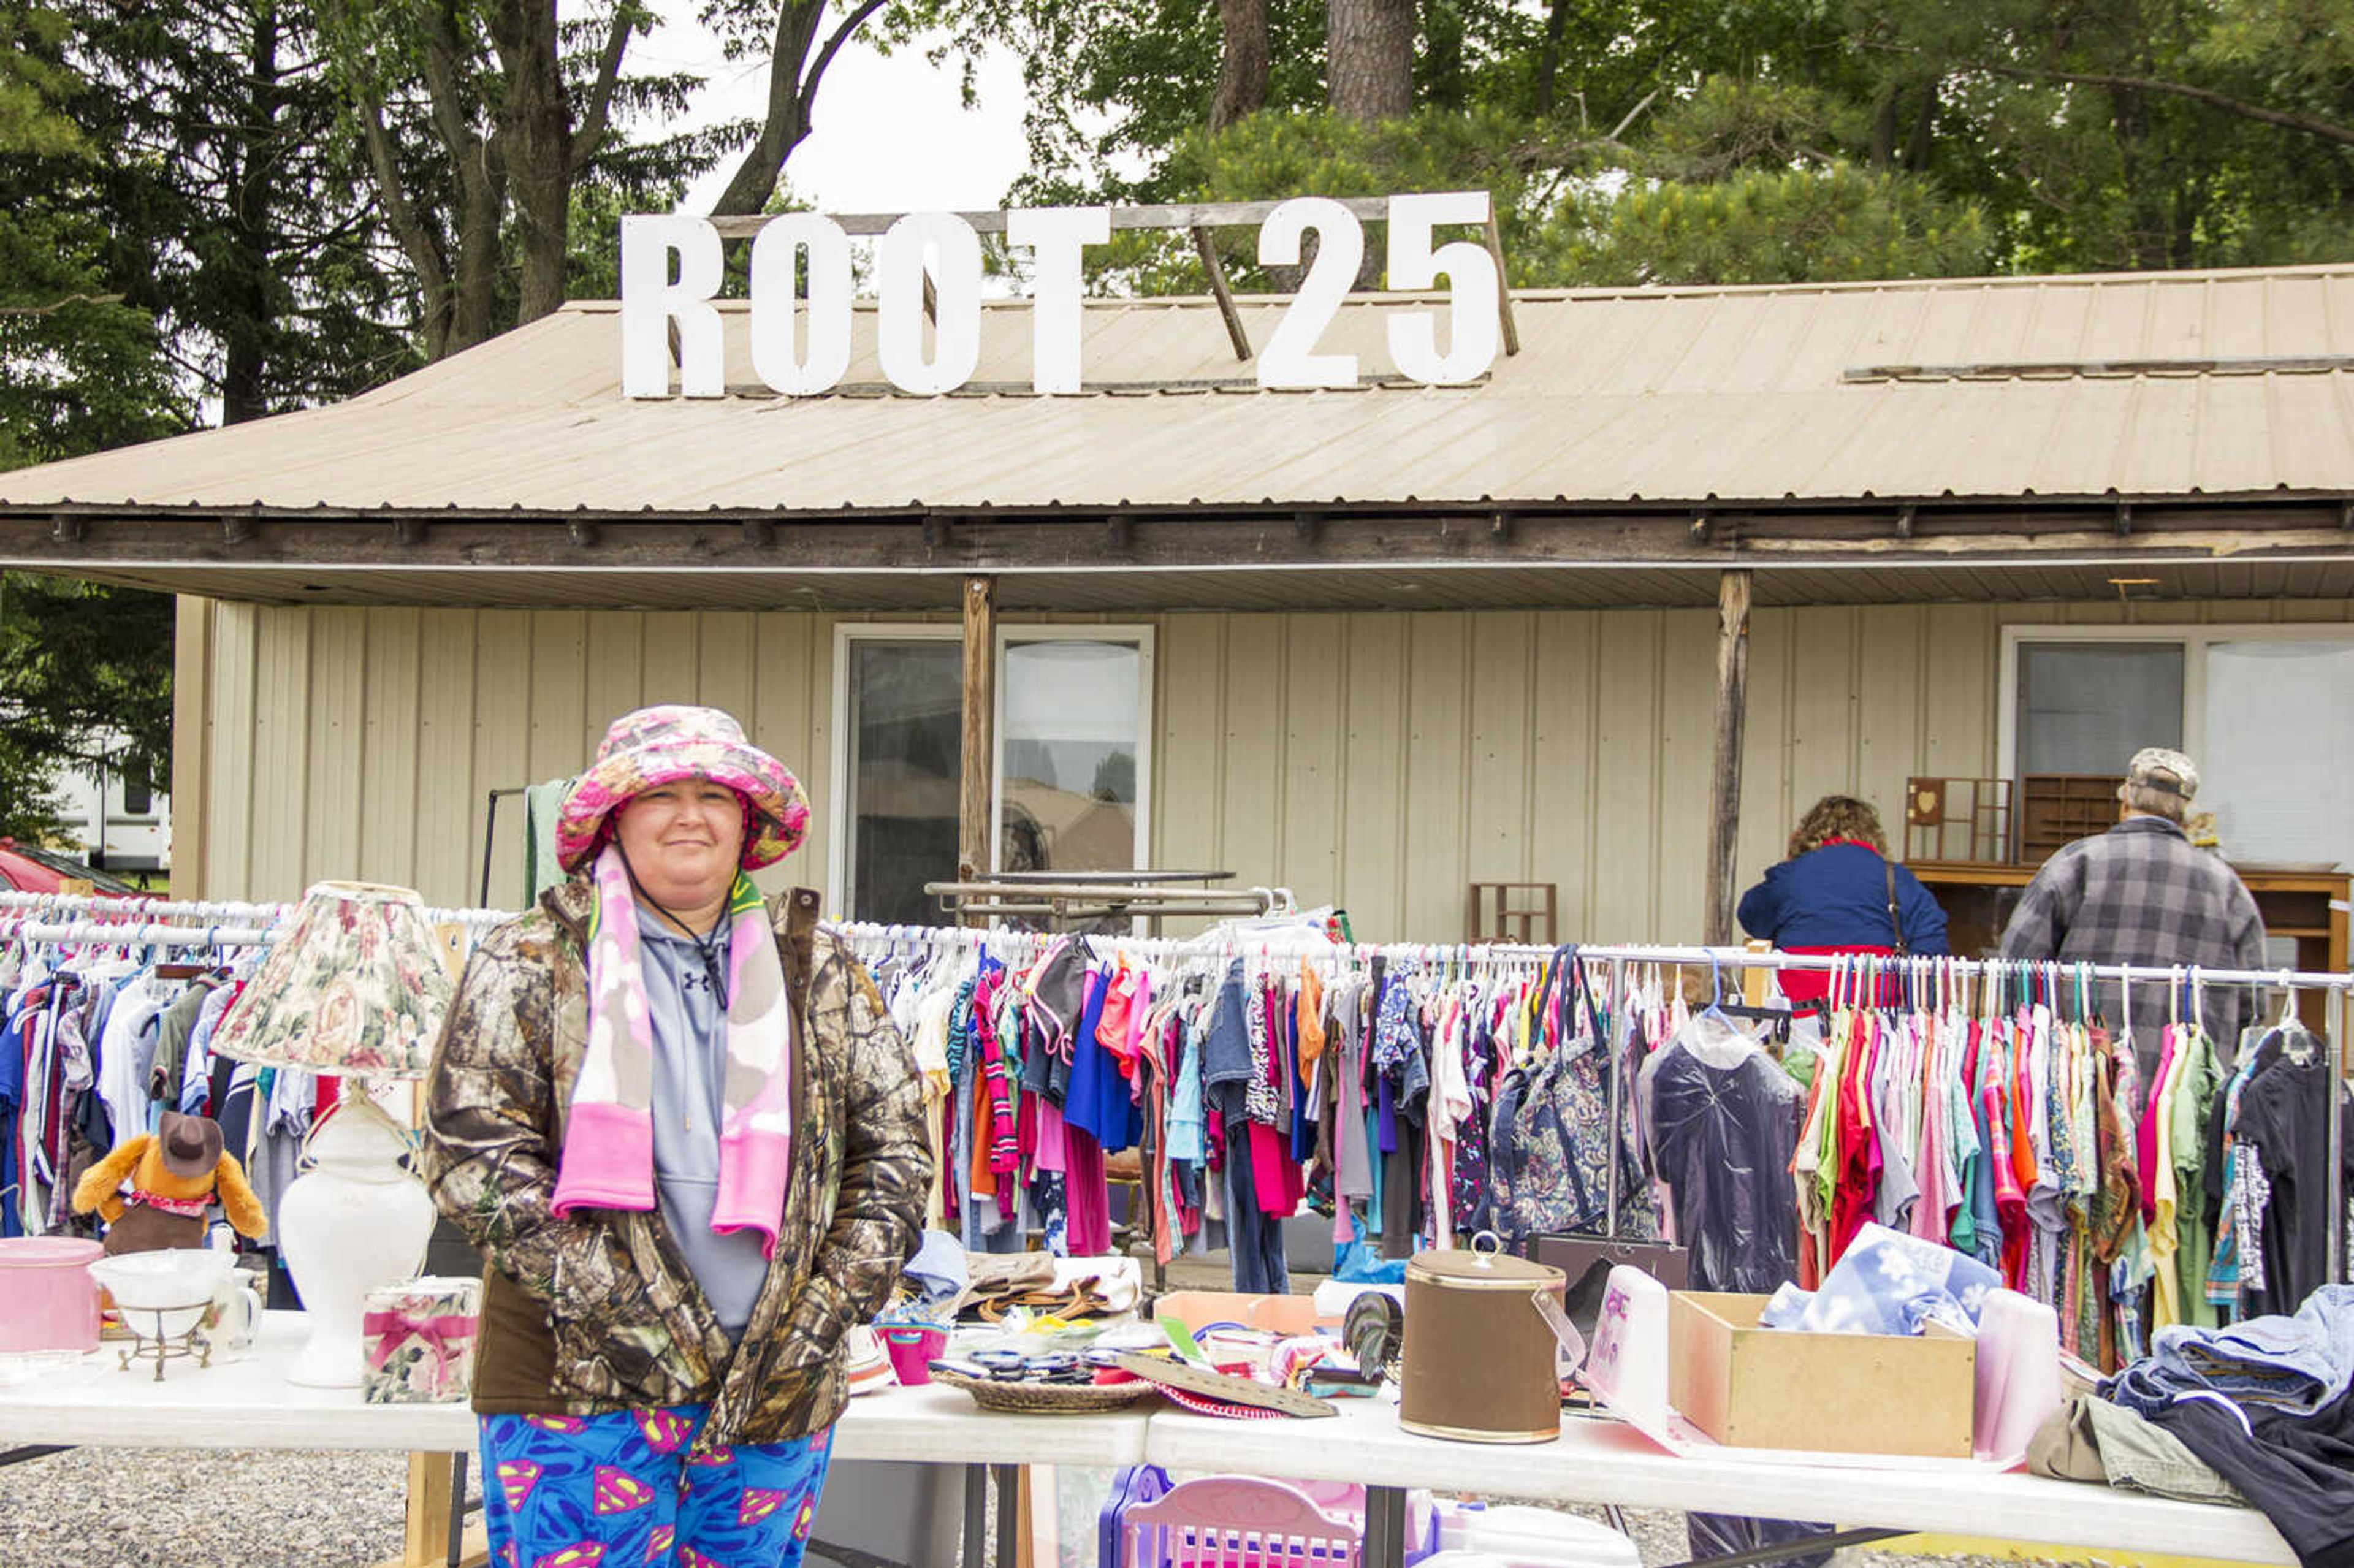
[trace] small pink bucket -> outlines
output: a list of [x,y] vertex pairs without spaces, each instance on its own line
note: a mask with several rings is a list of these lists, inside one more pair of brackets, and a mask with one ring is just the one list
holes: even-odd
[[948,1339],[944,1330],[917,1326],[886,1326],[880,1329],[894,1372],[902,1385],[913,1386],[929,1383],[928,1362],[941,1353]]
[[87,1352],[99,1349],[101,1291],[87,1268],[104,1255],[97,1241],[67,1237],[18,1237],[0,1239],[0,1298],[9,1304],[0,1314],[0,1353],[63,1351]]

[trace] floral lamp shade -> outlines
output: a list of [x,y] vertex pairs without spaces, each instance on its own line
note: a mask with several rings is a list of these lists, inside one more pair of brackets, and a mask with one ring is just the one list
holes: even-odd
[[419,894],[410,889],[354,882],[322,882],[313,885],[215,1033],[213,1052],[234,1058],[306,1069],[322,1074],[418,1078],[425,1074],[433,1044],[455,990]]

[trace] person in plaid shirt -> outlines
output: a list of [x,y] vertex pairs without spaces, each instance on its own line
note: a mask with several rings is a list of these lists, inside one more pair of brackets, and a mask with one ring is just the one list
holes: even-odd
[[[2195,765],[2179,751],[2152,747],[2135,753],[2120,789],[2121,821],[2108,832],[2068,843],[2048,859],[2025,891],[2002,936],[2001,955],[2008,959],[2250,969],[2264,964],[2265,931],[2253,895],[2221,855],[2193,846],[2180,825],[2200,782]],[[2148,1082],[2159,1054],[2161,1028],[2190,1010],[2190,997],[2172,998],[2164,983],[2130,986],[2130,1019],[2125,1017],[2115,981],[2099,986],[2098,1012],[2114,1026],[2129,1023],[2143,1083]],[[2247,987],[2207,985],[2200,1014],[2209,1034],[2226,1059],[2236,1049],[2241,1028],[2253,1018],[2254,996]]]

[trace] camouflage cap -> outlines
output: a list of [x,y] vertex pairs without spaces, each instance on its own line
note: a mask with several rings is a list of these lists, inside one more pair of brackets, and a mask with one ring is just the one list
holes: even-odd
[[2162,747],[2144,747],[2132,757],[2126,773],[2126,786],[2147,789],[2174,795],[2187,802],[2196,795],[2200,780],[2197,768],[2187,756],[2179,751]]

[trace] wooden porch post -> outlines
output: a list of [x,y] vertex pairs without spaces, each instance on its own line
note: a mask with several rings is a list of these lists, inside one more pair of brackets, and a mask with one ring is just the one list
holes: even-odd
[[1735,853],[1738,825],[1749,629],[1753,576],[1750,570],[1726,570],[1720,575],[1720,616],[1709,850],[1706,873],[1705,941],[1712,946],[1731,943],[1734,925]]
[[209,794],[208,762],[214,660],[213,600],[181,594],[175,598],[173,750],[171,758],[172,852],[169,893],[174,899],[196,900],[206,897],[210,870],[207,860]]
[[994,755],[996,582],[994,577],[974,576],[964,580],[961,691],[962,698],[960,783],[959,804],[959,881],[971,881],[991,871],[991,789]]

